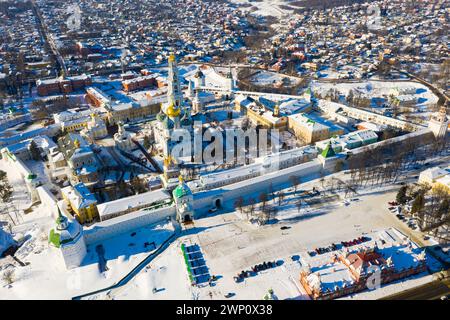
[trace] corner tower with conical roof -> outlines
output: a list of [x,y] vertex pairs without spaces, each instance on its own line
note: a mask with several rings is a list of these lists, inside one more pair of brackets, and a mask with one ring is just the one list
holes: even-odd
[[87,249],[84,237],[82,226],[74,219],[69,219],[64,215],[61,212],[60,208],[58,206],[58,216],[56,220],[56,227],[50,230],[48,240],[50,245],[51,245],[59,250],[65,263],[67,269],[79,267],[82,263],[87,253]]

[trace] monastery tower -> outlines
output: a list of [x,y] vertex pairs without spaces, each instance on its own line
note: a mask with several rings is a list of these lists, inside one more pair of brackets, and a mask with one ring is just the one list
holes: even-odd
[[432,115],[428,126],[438,140],[439,139],[445,137],[446,134],[448,129],[449,120],[446,111],[446,107],[442,106],[439,112],[435,113]]

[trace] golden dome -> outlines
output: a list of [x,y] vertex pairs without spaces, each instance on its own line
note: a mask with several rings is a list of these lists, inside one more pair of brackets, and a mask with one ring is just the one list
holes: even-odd
[[170,117],[172,118],[177,117],[180,115],[181,109],[179,108],[175,108],[175,104],[172,102],[171,102],[166,111],[166,114]]
[[169,62],[175,62],[175,55],[172,53],[171,53],[168,59]]
[[279,107],[279,106],[277,103],[274,108],[273,115],[277,117],[279,116],[279,110],[280,112]]

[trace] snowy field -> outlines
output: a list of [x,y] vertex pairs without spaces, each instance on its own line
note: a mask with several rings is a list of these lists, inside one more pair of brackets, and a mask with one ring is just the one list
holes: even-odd
[[[36,223],[32,225],[21,235],[28,239],[18,251],[15,256],[27,265],[14,267],[14,282],[10,287],[0,281],[0,299],[70,299],[74,296],[109,286],[114,284],[123,277],[165,240],[173,234],[174,230],[172,224],[157,224],[138,229],[133,232],[127,233],[105,241],[88,246],[88,254],[82,266],[71,270],[67,270],[58,250],[48,245],[47,236],[49,229],[54,226],[53,219],[49,217],[46,224],[39,222],[39,227]],[[108,271],[100,273],[95,247],[99,244],[103,245],[107,262]],[[149,243],[149,246],[144,246],[145,242]]]
[[288,82],[289,80],[288,86],[292,86],[297,85],[300,81],[300,79],[295,77],[290,77],[279,74],[274,72],[273,72],[262,71],[258,72],[249,79],[249,81],[256,85],[263,86],[272,85],[275,83],[282,81],[283,79],[287,79]]
[[438,99],[427,87],[419,83],[410,81],[368,81],[352,82],[343,83],[321,82],[313,82],[313,91],[324,95],[331,90],[335,89],[342,95],[347,96],[352,89],[354,94],[359,93],[362,97],[369,98],[388,97],[394,91],[403,96],[410,96],[418,101],[416,105],[419,107],[424,107],[433,105],[437,103]]
[[[252,6],[257,8],[257,10],[251,12],[254,14],[265,16],[281,17],[291,13],[292,10],[287,10],[280,6],[289,4],[290,1],[286,0],[264,0],[260,1],[238,0],[231,0],[231,2],[238,4],[251,4]],[[245,10],[246,8],[242,8]]]

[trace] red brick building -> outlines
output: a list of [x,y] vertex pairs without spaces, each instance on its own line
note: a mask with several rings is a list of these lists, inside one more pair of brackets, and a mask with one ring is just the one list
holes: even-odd
[[323,285],[320,272],[311,272],[311,268],[306,268],[300,272],[300,282],[310,297],[315,300],[329,300],[366,290],[375,272],[379,272],[380,285],[401,279],[426,271],[425,255],[418,259],[417,265],[401,266],[396,266],[392,261],[391,257],[386,260],[376,248],[372,248],[353,253],[346,253],[334,256],[333,260],[327,270],[350,273],[350,278],[348,281],[340,279],[338,282],[343,282],[345,285],[331,287]]
[[148,76],[144,76],[126,80],[122,81],[123,90],[126,92],[132,92],[130,91],[140,90],[157,86],[157,81],[154,75],[146,75]]
[[64,78],[47,79],[43,80],[39,79],[36,83],[37,87],[37,92],[39,96],[46,96],[56,94],[70,93],[74,91],[80,90],[92,84],[91,77],[87,75],[79,75],[81,76],[76,76]]

